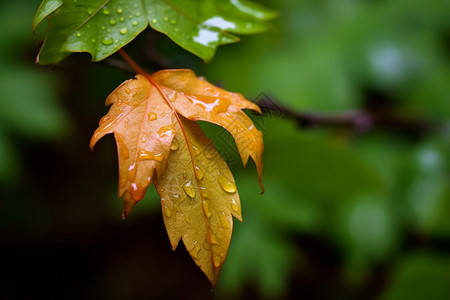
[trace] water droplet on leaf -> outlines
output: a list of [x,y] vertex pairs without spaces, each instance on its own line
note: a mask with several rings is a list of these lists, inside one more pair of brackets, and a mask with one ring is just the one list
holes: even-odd
[[121,28],[119,32],[121,32],[119,33],[123,35],[127,34],[128,30],[125,26],[124,28]]
[[109,37],[105,37],[102,41],[102,44],[107,45],[111,45],[113,43],[113,39]]
[[157,117],[156,113],[152,112],[150,112],[146,115],[148,116],[148,120],[151,121],[156,120],[157,118]]
[[179,144],[178,140],[174,138],[172,141],[172,143],[170,149],[175,151],[176,150],[180,149],[179,148]]
[[190,179],[183,187],[183,188],[185,192],[191,199],[194,198],[195,194],[195,188],[192,186],[191,181]]
[[236,185],[231,181],[224,176],[219,172],[218,181],[223,190],[228,193],[232,193],[231,194],[236,192]]

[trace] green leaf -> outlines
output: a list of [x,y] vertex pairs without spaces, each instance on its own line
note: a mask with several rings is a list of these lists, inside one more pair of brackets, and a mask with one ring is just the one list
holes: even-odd
[[34,29],[47,16],[49,21],[49,27],[38,60],[42,64],[58,63],[72,52],[89,52],[92,56],[94,61],[102,60],[130,42],[149,25],[154,29],[165,34],[182,47],[207,61],[211,59],[219,45],[236,42],[240,39],[230,33],[247,34],[260,32],[267,29],[266,21],[275,17],[275,13],[250,2],[235,0],[224,1],[216,0],[187,1],[175,0],[132,0],[125,2],[118,0],[66,0],[62,1],[45,1],[41,4],[33,23]]

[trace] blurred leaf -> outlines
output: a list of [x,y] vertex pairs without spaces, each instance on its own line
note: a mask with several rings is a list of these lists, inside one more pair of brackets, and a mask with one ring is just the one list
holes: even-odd
[[[361,106],[366,99],[363,92],[367,89],[387,91],[396,101],[400,99],[405,106],[409,105],[411,98],[415,98],[418,114],[423,114],[430,101],[448,109],[445,85],[447,79],[435,77],[450,66],[443,41],[449,32],[447,13],[450,9],[450,2],[437,0],[427,1],[415,0],[365,1],[350,0],[346,1],[287,1],[271,1],[283,17],[278,20],[278,31],[266,34],[264,39],[249,38],[238,44],[228,47],[228,52],[220,52],[210,66],[203,68],[210,79],[223,81],[228,89],[239,90],[245,94],[255,96],[264,91],[273,95],[278,100],[300,110],[341,111]],[[242,76],[235,76],[235,70],[239,70]],[[439,95],[439,100],[432,99],[433,95]],[[420,94],[411,92],[420,90]],[[439,89],[432,88],[438,85]]]
[[400,300],[445,299],[450,299],[450,288],[449,284],[450,278],[450,258],[442,255],[422,253],[409,256],[403,259],[397,267],[393,276],[393,280],[384,294],[380,299],[387,300]]
[[38,58],[40,63],[47,64],[59,62],[72,52],[89,52],[92,56],[94,61],[99,61],[112,54],[131,41],[149,25],[154,29],[165,34],[182,47],[207,61],[212,58],[217,46],[238,41],[239,39],[230,33],[247,34],[260,32],[266,30],[267,26],[264,22],[275,17],[275,13],[248,1],[221,1],[217,0],[187,1],[175,0],[170,2],[161,0],[129,1],[125,4],[118,0],[81,0],[49,1],[45,0],[37,12],[33,24],[35,28],[45,17],[49,17],[49,26],[44,43]]

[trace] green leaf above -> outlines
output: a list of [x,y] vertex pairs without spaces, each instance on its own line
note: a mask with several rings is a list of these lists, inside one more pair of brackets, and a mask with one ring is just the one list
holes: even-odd
[[249,1],[236,0],[79,0],[44,0],[37,11],[33,24],[33,30],[47,17],[49,24],[44,43],[38,56],[38,62],[42,64],[58,63],[72,52],[89,52],[95,62],[104,59],[131,41],[149,25],[154,29],[165,34],[180,46],[207,61],[212,58],[218,45],[236,42],[240,39],[232,34],[249,34],[261,32],[268,29],[267,21],[276,17],[275,13]]

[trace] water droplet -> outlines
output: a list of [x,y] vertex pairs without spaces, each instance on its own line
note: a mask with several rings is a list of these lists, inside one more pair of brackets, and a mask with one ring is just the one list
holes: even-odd
[[183,177],[186,178],[187,178],[187,172],[185,171],[183,171]]
[[204,199],[211,199],[211,198],[210,194],[208,190],[205,189],[207,188],[201,187],[201,194]]
[[170,23],[173,25],[175,25],[177,23],[176,20],[172,19],[171,21],[170,19]]
[[162,19],[167,22],[169,19],[167,16]]
[[144,197],[146,190],[143,186],[134,182],[129,185],[127,192],[131,195],[134,200],[138,201],[142,199]]
[[118,8],[117,7],[116,12],[119,14],[123,13],[123,9],[122,8]]
[[172,143],[170,149],[175,151],[176,150],[180,149],[179,148],[179,143],[177,139],[175,137],[172,141]]
[[152,19],[151,21],[154,25],[155,23],[156,25],[157,21],[156,19]]
[[207,218],[210,218],[212,214],[211,213],[209,209],[209,205],[207,201],[203,201],[202,204],[203,210]]
[[239,207],[238,204],[237,204],[235,199],[232,199],[232,201],[231,206],[234,211],[237,212],[239,211]]
[[121,32],[119,33],[123,35],[127,34],[128,30],[125,26],[124,28],[121,28],[119,32]]
[[192,147],[196,155],[200,154],[200,149],[197,147],[193,145],[192,146]]
[[168,99],[172,102],[176,100],[177,96],[177,92],[175,91],[169,91],[165,93],[167,94],[166,95]]
[[169,219],[172,215],[172,211],[168,206],[164,205],[164,212],[165,214]]
[[95,37],[94,39],[93,37],[91,40],[92,43],[95,43],[96,41]]
[[88,8],[87,12],[88,12],[89,15],[92,15],[94,11],[94,9],[92,8]]
[[134,18],[132,17],[134,16],[130,14],[128,17],[130,19]]
[[197,241],[195,241],[194,244],[194,246],[190,253],[192,257],[197,258],[198,258],[198,254],[201,248]]
[[135,17],[139,17],[141,15],[138,11],[135,15],[137,16]]
[[185,192],[191,199],[194,198],[195,194],[195,189],[192,185],[191,180],[189,180],[183,187],[183,188]]
[[134,3],[134,7],[137,8],[138,6],[137,2],[135,5]]
[[198,176],[199,179],[202,180],[204,176],[204,172],[203,171],[200,167],[196,165],[195,168],[196,168],[196,172]]
[[101,26],[101,29],[104,30],[107,28],[105,26]]
[[128,172],[127,177],[129,181],[133,181],[135,179],[136,175],[137,168],[136,167],[135,163],[129,166],[131,167],[128,168]]
[[124,17],[120,17],[119,19],[122,23],[124,21]]
[[107,45],[111,45],[113,43],[113,39],[109,37],[105,37],[102,41],[102,44]]
[[102,117],[99,122],[99,126],[100,126],[104,123],[110,120],[111,118],[110,116],[106,115]]
[[231,181],[224,176],[219,172],[218,180],[220,185],[224,191],[231,194],[236,192],[236,187],[235,183]]
[[77,37],[81,37],[81,33],[77,32],[76,35]]
[[190,224],[190,219],[187,215],[185,218],[186,223]]
[[102,13],[105,15],[109,15],[110,14],[110,10],[108,8],[104,7],[102,10]]
[[174,131],[172,126],[162,126],[158,131],[159,136],[161,137],[170,136],[174,134]]
[[160,162],[164,159],[164,154],[162,153],[155,154],[152,152],[147,150],[141,149],[139,149],[137,161],[148,160],[154,160]]
[[175,32],[179,32],[179,29],[177,28],[174,29]]
[[171,199],[175,204],[179,204],[181,201],[182,200],[179,194],[172,194],[170,198],[171,198]]
[[219,240],[217,239],[216,235],[212,234],[211,235],[211,244],[218,245],[220,244]]
[[150,112],[146,115],[148,116],[148,120],[151,121],[156,120],[157,118],[157,117],[156,113],[152,112]]
[[116,20],[114,19],[110,19],[109,22],[110,25],[115,25],[116,24]]
[[222,227],[227,229],[231,228],[230,223],[225,215],[224,211],[222,214],[219,214],[219,218],[222,225]]
[[133,21],[132,24],[133,26],[137,26],[138,24],[138,22],[137,21]]
[[212,259],[214,266],[215,267],[217,268],[220,267],[221,261],[220,257],[218,256],[213,256]]
[[206,152],[205,155],[207,159],[211,159],[212,158],[212,154],[210,152]]
[[115,133],[115,138],[119,147],[119,153],[121,158],[125,159],[125,160],[129,158],[129,152],[128,148],[124,142],[123,137],[121,134],[117,133]]

